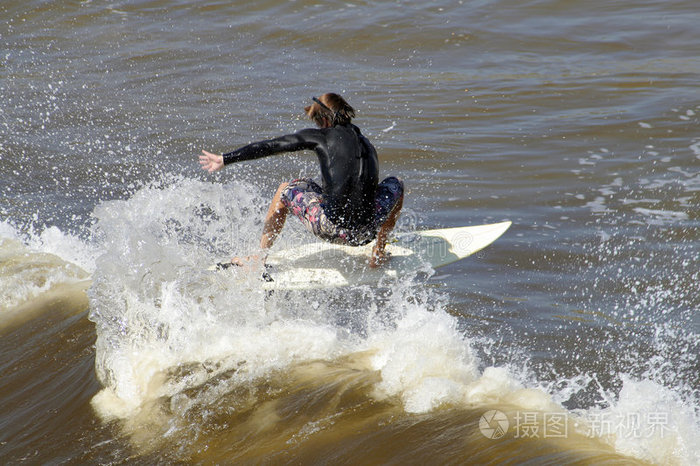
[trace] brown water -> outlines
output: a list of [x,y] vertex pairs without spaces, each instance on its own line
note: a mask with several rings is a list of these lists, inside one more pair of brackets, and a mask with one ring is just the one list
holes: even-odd
[[[700,59],[698,55],[700,8],[695,1],[468,1],[337,3],[291,2],[7,2],[0,4],[0,431],[1,463],[365,463],[700,464],[700,233]],[[279,182],[318,172],[313,154],[297,153],[231,166],[216,176],[200,173],[195,157],[202,148],[223,153],[248,142],[306,128],[301,112],[311,96],[340,91],[358,111],[356,122],[379,149],[382,174],[403,176],[409,189],[399,231],[513,220],[512,228],[492,246],[429,277],[410,277],[393,286],[276,294],[232,288],[228,278],[203,271],[212,261],[247,252],[257,241],[266,204]],[[278,246],[313,240],[291,220]]]

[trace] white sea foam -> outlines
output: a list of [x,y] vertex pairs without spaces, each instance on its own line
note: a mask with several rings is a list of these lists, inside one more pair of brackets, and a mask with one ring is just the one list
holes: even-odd
[[696,441],[700,438],[700,421],[696,408],[684,401],[673,391],[650,380],[639,380],[622,374],[623,387],[617,396],[602,394],[607,400],[608,406],[601,408],[591,408],[584,413],[588,431],[612,444],[618,452],[657,464],[700,464],[700,450]]
[[0,309],[13,309],[39,296],[60,284],[70,284],[88,278],[89,274],[82,266],[86,263],[80,260],[91,257],[86,246],[78,239],[62,233],[55,227],[48,228],[40,233],[30,232],[22,235],[13,225],[3,221],[0,225]]
[[700,159],[700,139],[694,139],[692,143],[689,147],[690,149],[696,157],[696,158]]
[[58,228],[54,226],[50,226],[37,235],[32,236],[29,240],[28,243],[33,249],[55,255],[66,261],[76,265],[80,267],[88,273],[92,273],[95,269],[95,259],[100,253],[99,249],[93,246],[87,242],[75,236],[63,232]]
[[382,380],[376,388],[378,397],[391,396],[401,396],[405,409],[410,412],[426,412],[443,404],[452,404],[460,402],[465,398],[467,387],[478,378],[477,363],[471,352],[469,345],[456,330],[456,322],[454,318],[442,312],[429,313],[419,307],[411,307],[393,328],[378,332],[368,339],[367,345],[374,353],[372,360],[373,369],[381,371]]
[[[154,397],[172,396],[207,377],[234,369],[241,380],[249,380],[295,363],[315,359],[331,359],[358,352],[372,353],[371,366],[383,376],[375,391],[377,397],[398,396],[408,412],[425,412],[442,405],[499,397],[494,392],[503,390],[505,374],[492,368],[482,380],[468,341],[457,329],[457,319],[442,310],[439,297],[432,296],[416,301],[418,292],[408,279],[398,287],[378,314],[376,296],[370,291],[367,299],[349,303],[336,299],[343,291],[310,301],[306,295],[269,296],[257,288],[234,289],[229,275],[205,272],[205,267],[225,254],[242,254],[259,239],[261,209],[251,215],[243,206],[264,204],[264,200],[255,197],[255,188],[241,183],[225,187],[181,179],[166,186],[145,187],[128,200],[104,203],[94,212],[98,220],[96,234],[103,242],[104,255],[98,259],[91,292],[91,318],[97,325],[97,372],[106,389],[95,400],[95,404],[105,416],[126,416]],[[195,371],[187,378],[173,378],[166,375],[171,368],[194,363],[209,364],[209,371]],[[240,200],[232,206],[223,201],[228,198]],[[337,324],[339,314],[351,323]],[[365,328],[365,334],[359,333],[353,328]]]
[[674,211],[654,209],[650,209],[639,207],[635,207],[634,211],[647,217],[648,217],[648,224],[671,224],[678,221],[685,220],[689,218],[687,213]]
[[0,222],[0,238],[9,239],[20,240],[17,232],[13,225],[4,220]]

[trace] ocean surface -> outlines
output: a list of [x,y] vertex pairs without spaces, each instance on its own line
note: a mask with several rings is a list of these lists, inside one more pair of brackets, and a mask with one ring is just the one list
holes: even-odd
[[[700,464],[700,4],[695,0],[520,0],[327,2],[262,0],[258,2],[2,0],[0,14],[0,464],[232,464]],[[340,92],[357,110],[356,122],[379,150],[381,176],[402,176],[408,189],[397,231],[513,221],[505,235],[480,253],[431,273],[410,275],[396,282],[327,290],[266,293],[242,271],[217,273],[206,270],[213,262],[252,251],[258,241],[269,200],[279,183],[301,176],[319,176],[315,154],[300,152],[232,165],[213,175],[200,170],[196,157],[203,148],[217,153],[311,126],[302,109],[323,92]],[[290,219],[275,248],[314,242],[296,219]]]

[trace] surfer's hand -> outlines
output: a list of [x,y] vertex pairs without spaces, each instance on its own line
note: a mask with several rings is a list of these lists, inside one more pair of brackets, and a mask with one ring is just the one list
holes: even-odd
[[203,155],[199,155],[199,162],[202,168],[203,169],[212,172],[220,170],[224,165],[223,156],[215,154],[202,150]]

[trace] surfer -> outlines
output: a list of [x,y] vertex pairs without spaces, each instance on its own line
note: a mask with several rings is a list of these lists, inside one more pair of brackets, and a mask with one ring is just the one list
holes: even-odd
[[249,261],[265,261],[268,251],[281,231],[289,212],[299,218],[307,229],[320,239],[334,243],[355,246],[367,244],[376,239],[369,261],[370,267],[377,267],[387,260],[385,248],[388,235],[394,227],[402,207],[404,190],[403,181],[391,176],[378,183],[378,158],[375,148],[351,121],[355,114],[354,110],[339,94],[327,93],[318,98],[313,96],[311,105],[305,107],[305,114],[319,126],[276,138],[252,143],[221,156],[203,150],[198,159],[202,168],[210,172],[219,170],[228,164],[256,159],[280,153],[312,149],[318,157],[321,174],[321,186],[309,177],[281,183],[272,200],[265,219],[260,245],[263,255],[232,259],[232,263],[239,265]]

